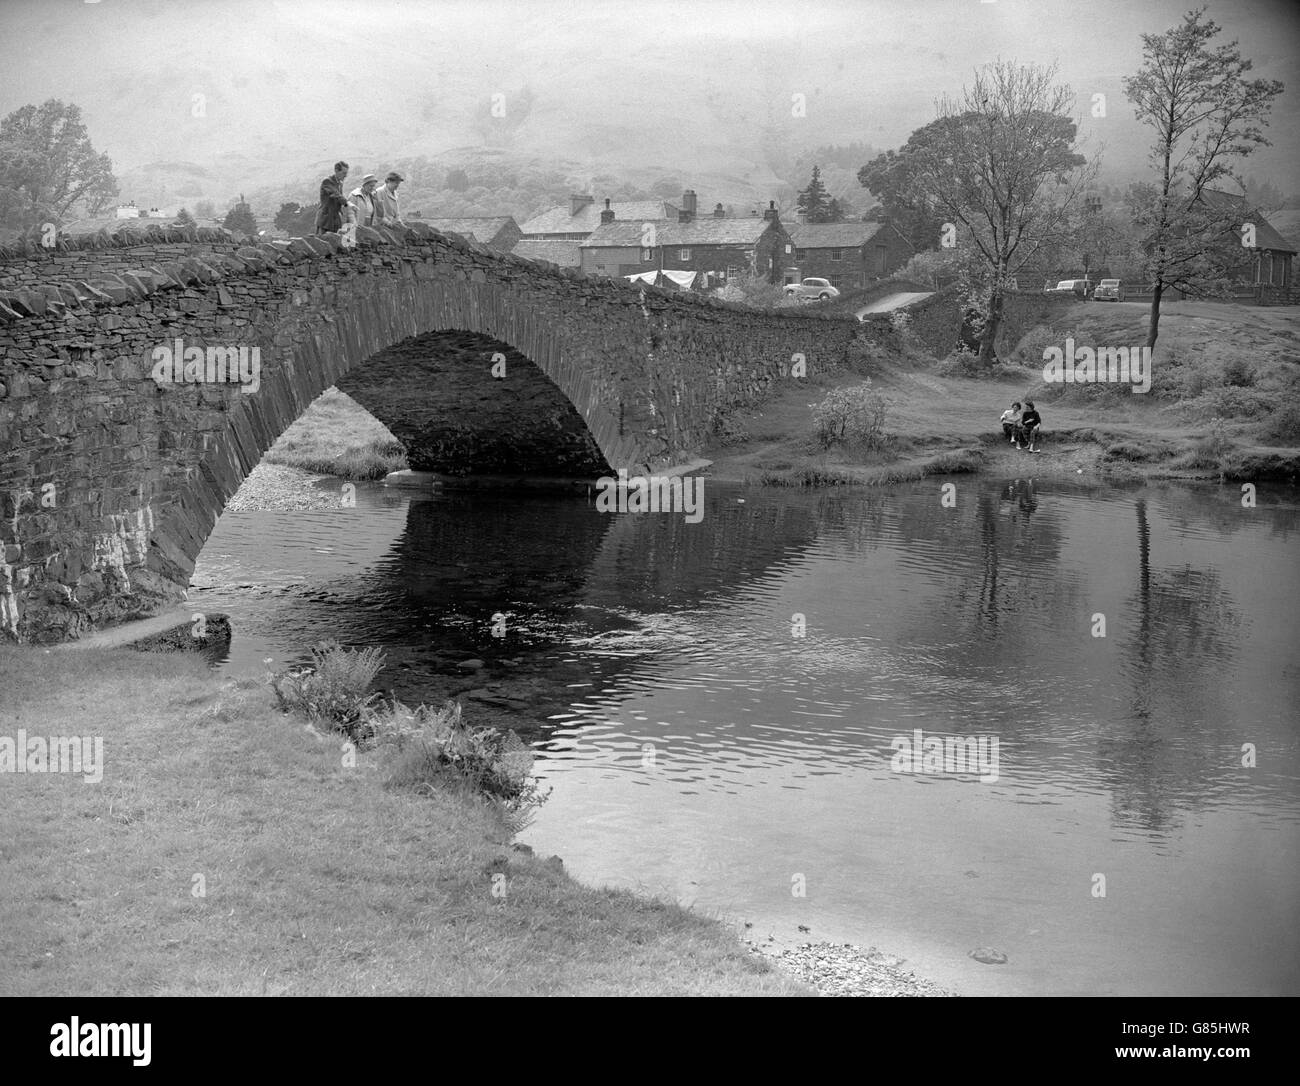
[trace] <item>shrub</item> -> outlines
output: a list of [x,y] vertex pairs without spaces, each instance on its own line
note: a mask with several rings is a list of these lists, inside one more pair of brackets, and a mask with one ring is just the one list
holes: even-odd
[[886,442],[884,426],[889,406],[881,395],[871,390],[868,384],[843,387],[830,391],[814,409],[813,418],[816,436],[823,447],[828,448],[837,444],[860,445],[870,449],[881,448]]
[[383,665],[385,656],[376,648],[357,650],[344,649],[336,641],[324,641],[312,649],[313,665],[300,669],[290,669],[269,676],[267,680],[275,694],[278,706],[285,711],[300,711],[313,721],[323,721],[354,739],[362,738],[366,733],[363,723],[365,712],[379,696],[365,693]]
[[1012,359],[1023,365],[1041,368],[1044,364],[1043,352],[1046,348],[1054,346],[1063,348],[1066,335],[1057,331],[1049,326],[1040,324],[1034,327],[1024,334],[1011,353]]
[[1219,417],[1211,420],[1208,433],[1193,444],[1191,451],[1187,455],[1185,466],[1192,468],[1207,468],[1221,471],[1229,456],[1237,450],[1234,443],[1227,435],[1225,421]]
[[1284,404],[1269,415],[1260,431],[1260,439],[1269,443],[1293,446],[1300,446],[1300,404],[1293,401]]
[[1246,359],[1239,357],[1233,357],[1223,364],[1223,384],[1227,386],[1240,387],[1249,387],[1254,385],[1256,381],[1254,369]]
[[373,729],[376,744],[386,761],[390,773],[388,783],[393,786],[428,790],[448,786],[486,797],[495,802],[505,815],[514,833],[524,828],[534,809],[548,797],[531,777],[534,755],[513,731],[468,727],[462,719],[460,703],[447,702],[440,710],[423,705],[412,709],[394,698],[392,702],[367,711],[367,722]]

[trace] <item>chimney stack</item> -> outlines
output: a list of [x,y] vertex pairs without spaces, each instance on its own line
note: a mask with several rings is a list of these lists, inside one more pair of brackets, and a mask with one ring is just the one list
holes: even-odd
[[723,206],[720,202],[714,206],[713,217],[716,219],[724,219],[726,214]]
[[769,221],[773,221],[777,219],[777,211],[775,208],[775,202],[773,200],[769,202],[769,208],[764,211],[763,218]]
[[682,199],[682,207],[679,213],[679,223],[688,223],[694,220],[696,216],[697,206],[697,197],[694,190],[688,189],[684,191]]
[[601,225],[605,225],[613,222],[615,218],[615,214],[610,207],[610,199],[606,198],[605,203],[605,208],[601,212]]
[[594,197],[590,195],[575,194],[571,194],[570,199],[571,216],[577,216],[585,206],[594,203]]

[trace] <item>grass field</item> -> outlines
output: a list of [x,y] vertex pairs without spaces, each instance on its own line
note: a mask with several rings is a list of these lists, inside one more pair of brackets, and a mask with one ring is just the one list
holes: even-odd
[[355,479],[375,479],[408,466],[403,448],[390,431],[349,396],[335,388],[329,388],[281,436],[264,457],[267,462],[299,468],[306,471]]
[[223,683],[194,658],[131,652],[0,649],[0,736],[103,736],[103,779],[97,785],[67,774],[3,773],[0,782],[0,996],[95,995],[808,994],[749,950],[722,924],[674,905],[577,884],[558,865],[514,848],[492,809],[463,797],[385,787],[383,769],[365,753],[349,768],[336,735],[318,739],[298,718],[281,715],[260,683]]

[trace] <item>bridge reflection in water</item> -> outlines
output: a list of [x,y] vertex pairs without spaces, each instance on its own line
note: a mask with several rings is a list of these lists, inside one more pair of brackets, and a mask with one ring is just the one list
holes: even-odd
[[[1300,523],[1295,500],[1266,499],[1246,516],[1232,491],[1164,488],[1101,496],[1057,484],[960,482],[955,510],[940,505],[937,481],[880,493],[786,492],[706,486],[706,517],[694,526],[672,516],[607,516],[579,498],[446,493],[421,501],[363,488],[356,509],[314,514],[236,514],[223,518],[202,556],[198,575],[226,585],[191,595],[236,619],[231,666],[293,656],[318,637],[385,646],[391,664],[380,680],[410,701],[457,693],[473,720],[530,726],[555,794],[525,838],[587,880],[660,891],[791,933],[810,924],[816,937],[879,943],[966,992],[1300,992],[1300,945],[1289,919],[1300,902],[1300,758],[1295,741],[1297,695],[1294,535]],[[891,772],[892,741],[919,728],[927,735],[996,735],[1001,759],[997,782]],[[1013,964],[995,970],[969,961],[965,951],[984,943],[1006,949]],[[792,874],[807,876],[808,897],[791,897]],[[1260,753],[1255,769],[1241,765],[1245,743]],[[1107,876],[1107,897],[1093,896],[1096,874]],[[464,674],[456,666],[472,656],[486,666]],[[495,615],[506,616],[506,637],[492,636]],[[1093,637],[1096,614],[1106,616],[1106,637]]]

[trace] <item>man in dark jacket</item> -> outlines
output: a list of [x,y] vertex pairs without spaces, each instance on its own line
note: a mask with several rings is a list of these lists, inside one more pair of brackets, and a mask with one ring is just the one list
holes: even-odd
[[343,182],[347,175],[349,167],[346,161],[338,161],[335,165],[333,174],[323,180],[320,187],[320,202],[316,218],[316,233],[337,232],[342,228],[345,210],[348,205],[348,198],[343,189]]
[[[1021,440],[1028,442],[1028,451],[1038,452],[1034,447],[1036,439],[1042,420],[1032,401],[1026,400],[1024,404],[1024,409],[1021,416],[1018,435]],[[1027,447],[1021,444],[1022,448]]]

